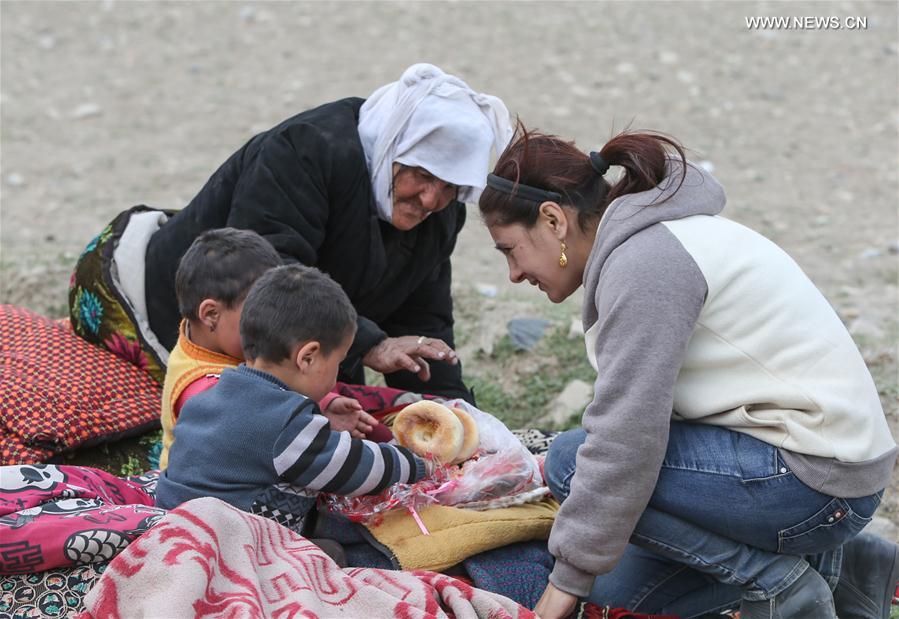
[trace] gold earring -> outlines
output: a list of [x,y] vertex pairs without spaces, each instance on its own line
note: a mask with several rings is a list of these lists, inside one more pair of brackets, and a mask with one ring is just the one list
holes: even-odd
[[561,249],[560,254],[559,261],[559,265],[562,269],[566,267],[568,263],[568,259],[565,252],[567,247],[563,240],[560,244]]

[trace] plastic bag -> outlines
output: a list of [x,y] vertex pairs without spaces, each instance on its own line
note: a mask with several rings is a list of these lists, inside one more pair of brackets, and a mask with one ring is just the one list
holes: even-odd
[[446,403],[447,406],[459,408],[469,413],[474,419],[478,426],[480,438],[480,445],[478,453],[492,454],[499,453],[516,453],[520,456],[519,460],[526,463],[530,468],[534,477],[534,483],[538,486],[543,484],[543,479],[536,459],[513,433],[506,427],[504,423],[489,413],[482,411],[460,398]]
[[540,498],[541,494],[533,492],[544,484],[538,464],[534,457],[501,421],[462,400],[452,400],[445,405],[462,409],[469,413],[478,425],[480,445],[476,456],[459,467],[446,465],[437,466],[432,476],[412,484],[396,484],[375,495],[352,497],[323,494],[319,495],[319,505],[325,510],[342,515],[355,522],[377,525],[388,510],[405,509],[411,512],[425,533],[424,527],[417,516],[417,510],[432,504],[463,507],[467,504],[475,504],[477,509],[488,509],[493,502],[497,507],[505,504],[497,499],[516,496]]
[[461,474],[435,490],[432,496],[442,505],[455,505],[489,500],[512,495],[531,489],[539,485],[534,483],[534,473],[529,461],[531,459],[529,452],[526,459],[518,450],[509,450],[484,455],[476,459],[469,460],[462,465]]
[[352,497],[325,493],[320,493],[318,499],[319,507],[331,513],[341,515],[352,521],[374,526],[382,521],[385,512],[396,509],[406,509],[414,514],[418,509],[437,502],[434,496],[435,491],[448,482],[450,471],[442,466],[431,476],[412,484],[396,483],[378,494]]

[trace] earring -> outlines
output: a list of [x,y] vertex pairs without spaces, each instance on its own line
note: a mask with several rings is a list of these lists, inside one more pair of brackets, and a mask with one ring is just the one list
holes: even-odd
[[560,268],[565,268],[568,263],[568,259],[565,252],[567,247],[563,240],[560,244],[560,256],[558,261]]
[[217,325],[214,321],[210,327],[210,332],[215,332]]

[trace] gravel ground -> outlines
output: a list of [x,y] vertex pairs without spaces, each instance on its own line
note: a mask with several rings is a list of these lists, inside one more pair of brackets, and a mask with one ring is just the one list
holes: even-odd
[[[174,208],[184,206],[219,163],[253,134],[307,107],[347,95],[365,96],[414,62],[429,61],[463,77],[474,87],[500,96],[528,125],[575,138],[584,149],[597,146],[623,127],[659,129],[678,137],[698,160],[709,162],[731,196],[726,214],[768,235],[791,254],[825,293],[856,338],[878,382],[894,433],[899,436],[899,291],[899,241],[897,133],[897,5],[893,2],[727,2],[428,3],[6,2],[0,4],[0,111],[2,300],[54,315],[64,314],[66,282],[75,258],[89,239],[120,210],[137,203]],[[547,303],[536,291],[513,289],[483,227],[473,215],[454,258],[459,297],[476,304],[475,284],[493,285],[517,310]],[[842,29],[750,29],[745,21],[752,16],[835,17]],[[498,320],[502,304],[495,305],[459,328],[474,332]],[[899,522],[899,487],[893,484],[881,514]],[[847,18],[867,18],[866,29],[847,28]],[[562,308],[577,316],[577,297]]]

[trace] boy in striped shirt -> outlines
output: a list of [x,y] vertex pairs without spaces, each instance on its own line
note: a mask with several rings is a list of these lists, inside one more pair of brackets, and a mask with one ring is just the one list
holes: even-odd
[[298,532],[319,491],[351,496],[377,493],[395,482],[413,483],[426,475],[426,463],[405,448],[353,438],[348,432],[332,432],[327,418],[319,414],[317,402],[335,385],[338,368],[354,339],[357,315],[341,287],[317,269],[296,264],[271,269],[254,284],[246,299],[240,318],[241,342],[246,362],[235,368],[224,370],[216,385],[185,403],[174,431],[175,438],[167,468],[159,480],[156,502],[167,510],[193,498],[213,496],[246,511],[265,515]]

